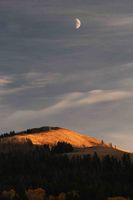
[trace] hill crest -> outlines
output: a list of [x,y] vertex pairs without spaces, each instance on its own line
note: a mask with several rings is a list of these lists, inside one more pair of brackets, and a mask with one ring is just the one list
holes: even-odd
[[66,142],[71,144],[75,147],[89,147],[98,145],[102,142],[101,141],[95,138],[89,136],[83,135],[79,133],[63,128],[59,128],[60,127],[56,128],[49,128],[49,130],[47,130],[39,132],[38,131],[33,133],[29,133],[21,132],[12,136],[3,138],[3,142],[5,141],[13,142],[11,141],[21,142],[25,140],[25,139],[29,139],[31,140],[33,144],[38,145],[42,145],[46,144],[53,145],[59,142],[59,141]]
[[[103,140],[100,140],[96,138],[86,135],[81,134],[71,130],[65,128],[55,127],[51,127],[47,126],[45,127],[29,129],[26,129],[28,130],[13,134],[9,135],[11,136],[6,135],[6,137],[1,137],[0,141],[3,143],[21,143],[28,139],[31,140],[34,145],[43,145],[47,144],[51,146],[52,146],[58,143],[59,142],[63,142],[70,143],[73,147],[80,148],[92,147],[101,146],[108,148],[110,147],[110,145],[103,142]],[[111,146],[112,149],[116,149],[124,152],[128,152],[126,150],[119,148],[114,147],[116,146]]]

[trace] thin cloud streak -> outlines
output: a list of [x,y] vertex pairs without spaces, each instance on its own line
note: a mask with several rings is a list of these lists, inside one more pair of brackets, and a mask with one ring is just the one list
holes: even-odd
[[112,26],[122,27],[120,26],[124,27],[130,27],[130,29],[133,24],[133,16],[124,16],[126,17],[121,16],[119,17],[115,16],[115,17],[111,19],[106,21],[107,25]]
[[4,76],[0,75],[0,86],[5,86],[11,83],[12,83],[12,78],[9,76]]
[[59,102],[54,105],[51,106],[47,108],[42,111],[37,111],[40,112],[44,112],[46,116],[47,115],[52,115],[57,112],[59,112],[68,108],[79,107],[87,105],[95,104],[105,102],[115,101],[120,100],[126,98],[132,97],[133,95],[133,93],[124,91],[117,91],[95,90],[91,90],[93,91],[85,92],[74,92],[63,96]]
[[114,90],[116,91],[95,90],[91,90],[93,91],[85,92],[76,92],[65,95],[61,97],[60,98],[59,102],[47,108],[36,111],[28,110],[23,111],[21,110],[17,111],[7,118],[5,122],[3,122],[4,126],[7,127],[11,126],[15,124],[15,127],[19,128],[19,125],[24,124],[29,122],[29,124],[34,121],[39,122],[43,120],[41,119],[46,119],[51,116],[55,116],[64,111],[70,109],[82,109],[82,107],[90,106],[96,104],[106,102],[120,101],[120,100],[131,97],[133,96],[133,93],[128,92],[124,91],[120,91]]
[[[26,73],[19,75],[6,76],[0,77],[0,86],[5,86],[7,86],[3,88],[3,87],[0,88],[0,94],[1,96],[15,94],[19,93],[23,91],[39,88],[44,88],[48,85],[56,83],[61,77],[61,74],[57,73],[47,73],[33,72],[29,72],[27,73]],[[17,84],[19,81],[19,87]]]

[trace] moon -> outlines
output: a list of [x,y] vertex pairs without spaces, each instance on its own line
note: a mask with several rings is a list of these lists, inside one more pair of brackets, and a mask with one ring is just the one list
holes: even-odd
[[79,29],[81,25],[81,21],[77,18],[75,18],[75,28],[78,29]]

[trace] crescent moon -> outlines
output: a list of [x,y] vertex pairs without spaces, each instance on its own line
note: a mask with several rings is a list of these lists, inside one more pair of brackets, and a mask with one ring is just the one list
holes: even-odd
[[75,18],[75,28],[78,29],[79,29],[81,25],[81,21],[77,18]]

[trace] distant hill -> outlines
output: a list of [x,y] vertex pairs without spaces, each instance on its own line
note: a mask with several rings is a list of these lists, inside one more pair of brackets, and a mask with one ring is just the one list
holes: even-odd
[[[34,145],[43,145],[47,144],[51,146],[52,146],[58,143],[59,142],[64,142],[69,143],[74,147],[78,149],[81,154],[86,154],[87,152],[91,154],[91,152],[99,152],[103,154],[111,153],[112,154],[120,152],[127,152],[127,151],[110,145],[105,143],[101,140],[97,139],[93,137],[81,134],[74,131],[63,128],[57,127],[47,127],[49,126],[45,127],[29,129],[28,130],[17,133],[11,133],[10,135],[6,134],[6,135],[1,137],[0,142],[3,143],[22,143],[28,139],[31,140]],[[83,150],[84,148],[84,152]]]
[[66,142],[71,144],[72,146],[77,147],[90,147],[100,145],[101,141],[95,138],[89,136],[83,135],[78,133],[64,128],[54,127],[44,127],[46,128],[30,129],[28,130],[20,133],[9,136],[8,136],[1,138],[1,141],[6,142],[16,142],[20,143],[27,139],[30,139],[34,145],[42,145],[46,144],[53,145],[59,142]]

